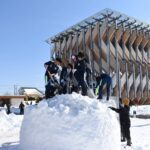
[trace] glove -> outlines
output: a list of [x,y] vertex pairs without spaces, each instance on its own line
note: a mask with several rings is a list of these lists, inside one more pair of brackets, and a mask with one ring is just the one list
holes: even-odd
[[113,109],[113,107],[109,107],[107,108]]
[[74,69],[72,70],[73,74],[78,70],[76,69]]
[[60,82],[63,83],[64,82],[64,78],[63,80],[62,78]]

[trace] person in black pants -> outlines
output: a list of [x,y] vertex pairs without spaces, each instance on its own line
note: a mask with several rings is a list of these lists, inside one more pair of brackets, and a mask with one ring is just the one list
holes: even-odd
[[86,70],[86,61],[84,57],[84,54],[81,52],[79,52],[77,56],[77,58],[78,58],[76,63],[75,64],[74,70],[75,69],[76,70],[74,74],[74,76],[76,79],[78,83],[78,89],[81,85],[82,92],[82,95],[85,95],[83,96],[87,95],[87,87],[86,83],[84,79],[84,75]]
[[25,106],[22,101],[19,106],[21,116],[23,113],[24,115],[24,108]]
[[106,84],[107,94],[107,98],[105,99],[109,100],[110,92],[111,84],[112,80],[110,76],[108,74],[104,73],[103,72],[100,76],[96,77],[96,83],[97,83],[96,87],[99,86],[98,98],[96,99],[102,99],[103,98],[102,95],[103,86]]
[[70,83],[73,79],[73,74],[72,70],[73,68],[72,64],[69,63],[66,68],[65,65],[62,69],[60,77],[60,84],[62,88],[62,90],[60,92],[61,95],[62,93],[65,94],[68,92],[69,93],[71,93],[71,89],[69,89],[70,87],[69,88],[70,84]]
[[109,107],[109,108],[118,113],[119,113],[120,117],[120,123],[122,135],[124,136],[127,141],[127,145],[130,146],[131,146],[132,142],[131,144],[130,128],[131,124],[130,121],[129,110],[130,112],[129,105],[129,100],[130,99],[126,98],[122,100],[122,104],[124,104],[118,109],[113,107]]
[[55,58],[57,59],[53,62],[54,61],[49,61],[44,64],[45,70],[46,68],[45,76],[46,80],[45,78],[46,83],[45,90],[45,98],[47,99],[52,97],[55,96],[55,93],[54,93],[56,89],[56,85],[58,85],[58,81],[56,80],[55,75],[58,73],[59,69],[58,65],[62,64],[61,63],[61,59],[59,58]]

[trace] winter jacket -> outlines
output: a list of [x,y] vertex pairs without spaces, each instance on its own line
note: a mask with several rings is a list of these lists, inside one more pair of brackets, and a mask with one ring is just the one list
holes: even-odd
[[125,107],[120,107],[119,109],[112,107],[108,107],[111,109],[116,112],[120,114],[120,121],[121,125],[128,127],[130,127],[131,123],[130,124],[130,119],[129,110],[130,112],[129,106],[123,106]]
[[75,65],[76,73],[75,71],[75,75],[74,73],[76,79],[79,80],[84,80],[84,74],[86,70],[86,64],[85,59],[81,59],[83,60],[78,60]]

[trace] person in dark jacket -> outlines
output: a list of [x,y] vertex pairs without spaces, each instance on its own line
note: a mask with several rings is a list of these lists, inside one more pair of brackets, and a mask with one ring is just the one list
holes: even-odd
[[45,98],[47,99],[52,97],[55,96],[55,93],[54,93],[57,87],[56,86],[58,85],[58,81],[56,80],[55,75],[58,73],[59,69],[58,65],[62,64],[61,63],[61,59],[60,58],[56,58],[54,62],[53,61],[49,61],[44,64],[45,70],[46,68],[45,77],[46,84],[45,89]]
[[122,135],[126,138],[127,142],[127,145],[130,146],[131,146],[132,142],[131,144],[130,128],[131,124],[130,121],[129,110],[130,112],[129,105],[129,99],[127,98],[123,99],[122,102],[123,106],[119,106],[121,107],[118,109],[113,107],[109,107],[109,108],[118,113],[119,113],[120,117],[120,123]]
[[20,114],[24,114],[24,108],[25,106],[22,101],[19,106],[20,112]]
[[10,114],[11,113],[10,108],[11,104],[9,103],[6,104],[7,110],[7,114]]
[[86,61],[84,57],[84,54],[80,52],[79,51],[77,58],[78,56],[77,62],[75,64],[74,69],[76,70],[74,74],[75,77],[78,83],[78,87],[82,86],[81,87],[82,91],[82,95],[85,95],[83,96],[87,95],[87,87],[86,83],[84,79],[84,75],[86,71]]
[[66,68],[65,65],[62,69],[60,77],[60,85],[62,86],[62,90],[61,90],[60,94],[63,93],[64,94],[72,92],[71,91],[70,86],[70,82],[71,82],[73,78],[73,74],[72,70],[73,68],[72,64],[69,63]]
[[89,88],[91,85],[91,77],[92,73],[89,67],[86,67],[86,72],[85,73],[86,77],[86,81]]
[[104,73],[103,72],[100,76],[96,77],[96,83],[97,83],[96,87],[99,86],[98,98],[96,99],[102,99],[103,98],[102,95],[103,86],[106,84],[107,96],[107,98],[105,99],[109,100],[110,92],[111,84],[112,80],[110,76],[108,74]]

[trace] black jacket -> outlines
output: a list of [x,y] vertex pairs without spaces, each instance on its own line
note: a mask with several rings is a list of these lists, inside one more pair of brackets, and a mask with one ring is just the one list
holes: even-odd
[[114,111],[120,114],[120,121],[121,125],[130,127],[131,123],[130,122],[130,117],[129,112],[130,110],[128,106],[123,106],[125,107],[120,107],[119,109],[112,107],[108,107],[110,108]]
[[48,71],[52,74],[56,74],[58,72],[59,68],[54,62],[50,61],[47,62],[43,65],[48,65],[47,69],[45,73],[45,76],[47,76],[49,82],[50,77],[49,76]]
[[84,74],[86,70],[86,63],[85,59],[81,59],[83,60],[78,60],[75,65],[76,73],[75,71],[75,75],[74,73],[76,79],[79,80],[84,80]]

